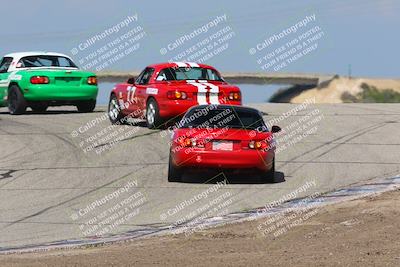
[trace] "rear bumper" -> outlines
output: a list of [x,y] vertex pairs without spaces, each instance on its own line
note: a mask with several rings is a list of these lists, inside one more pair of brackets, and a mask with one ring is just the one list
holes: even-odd
[[32,86],[25,88],[21,88],[23,92],[25,99],[29,101],[55,101],[59,100],[63,101],[88,100],[96,100],[98,92],[98,87],[94,86],[86,85],[63,87],[51,85],[38,85]]
[[193,106],[197,105],[197,101],[185,100],[164,100],[157,103],[159,104],[159,108],[160,116],[163,118],[172,118],[182,116],[186,113],[187,110]]
[[248,150],[230,151],[213,151],[196,149],[192,149],[183,149],[176,151],[171,150],[172,159],[174,164],[179,167],[190,167],[232,169],[249,169],[253,168],[260,171],[266,171],[271,168],[275,152],[271,151]]

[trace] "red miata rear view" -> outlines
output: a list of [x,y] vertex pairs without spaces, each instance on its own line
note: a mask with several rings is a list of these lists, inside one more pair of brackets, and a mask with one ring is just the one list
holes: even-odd
[[195,168],[227,170],[243,170],[257,172],[261,177],[263,182],[275,182],[274,178],[275,166],[275,142],[273,134],[280,131],[279,126],[273,126],[271,130],[268,129],[263,120],[261,113],[256,109],[238,106],[224,105],[202,105],[191,108],[185,115],[180,122],[178,127],[173,134],[170,152],[168,179],[170,182],[175,181],[181,181],[183,175],[186,170]]
[[136,79],[130,79],[125,83],[117,84],[110,94],[109,109],[109,116],[112,123],[119,123],[127,117],[140,118],[146,119],[148,128],[156,128],[162,125],[170,119],[181,116],[191,107],[196,105],[219,104],[241,105],[241,95],[240,90],[237,86],[231,85],[224,81],[219,72],[214,68],[208,65],[194,63],[175,62],[171,63],[154,64],[146,67]]

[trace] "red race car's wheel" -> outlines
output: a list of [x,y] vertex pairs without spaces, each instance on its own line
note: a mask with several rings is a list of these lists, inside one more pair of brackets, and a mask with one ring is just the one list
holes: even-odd
[[179,182],[182,180],[183,170],[182,168],[179,168],[174,165],[171,159],[171,155],[169,158],[168,176],[168,181],[171,182]]
[[267,171],[262,173],[261,176],[261,182],[266,183],[275,183],[277,182],[275,178],[275,157],[273,160],[271,169]]
[[117,97],[113,94],[110,97],[108,108],[108,115],[110,120],[112,124],[117,124],[121,123],[123,116],[121,112],[120,106],[119,106]]
[[159,107],[155,99],[151,98],[150,98],[147,103],[146,108],[146,119],[147,127],[150,129],[154,129],[162,125],[162,119],[160,116],[159,111]]

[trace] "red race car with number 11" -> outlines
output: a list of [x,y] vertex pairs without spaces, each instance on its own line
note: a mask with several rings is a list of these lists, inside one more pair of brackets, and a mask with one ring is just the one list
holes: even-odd
[[181,117],[190,107],[198,105],[217,104],[241,105],[241,93],[238,87],[227,83],[216,69],[208,65],[187,62],[173,62],[169,63],[154,64],[145,68],[136,79],[130,79],[125,83],[117,84],[113,90],[111,91],[108,110],[110,119],[113,124],[120,123],[129,117],[136,118],[145,118],[148,128],[153,129],[161,126],[171,119],[177,117]]

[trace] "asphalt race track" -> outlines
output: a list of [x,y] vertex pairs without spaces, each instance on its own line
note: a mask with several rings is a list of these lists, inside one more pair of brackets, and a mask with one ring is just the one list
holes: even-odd
[[[276,173],[281,182],[273,184],[261,184],[255,179],[246,175],[227,177],[227,184],[206,198],[198,200],[174,214],[167,211],[215,185],[215,183],[206,183],[201,174],[187,174],[183,183],[167,183],[169,136],[165,131],[150,130],[141,126],[115,126],[113,130],[120,128],[132,133],[108,149],[110,142],[97,144],[96,149],[105,149],[101,154],[94,151],[84,152],[82,148],[86,146],[88,138],[110,126],[109,120],[100,120],[86,132],[71,134],[94,119],[103,116],[106,107],[98,107],[94,113],[85,114],[76,112],[71,108],[52,108],[45,114],[28,113],[20,116],[10,116],[5,108],[0,109],[0,248],[16,247],[84,237],[82,224],[97,216],[110,207],[137,192],[146,199],[140,206],[140,211],[111,229],[107,234],[118,233],[173,223],[202,206],[213,197],[229,191],[233,201],[227,208],[226,212],[234,212],[262,206],[295,190],[308,182],[315,181],[317,185],[301,193],[299,197],[318,192],[325,192],[369,179],[399,174],[400,168],[400,104],[334,104],[328,105],[314,105],[282,121],[279,125],[285,127],[302,118],[312,110],[318,109],[323,118],[315,124],[317,130],[277,154]],[[297,106],[289,104],[258,104],[253,106],[267,113],[266,121],[277,117]],[[96,207],[84,214],[79,211],[130,183],[138,185],[101,206]]]

